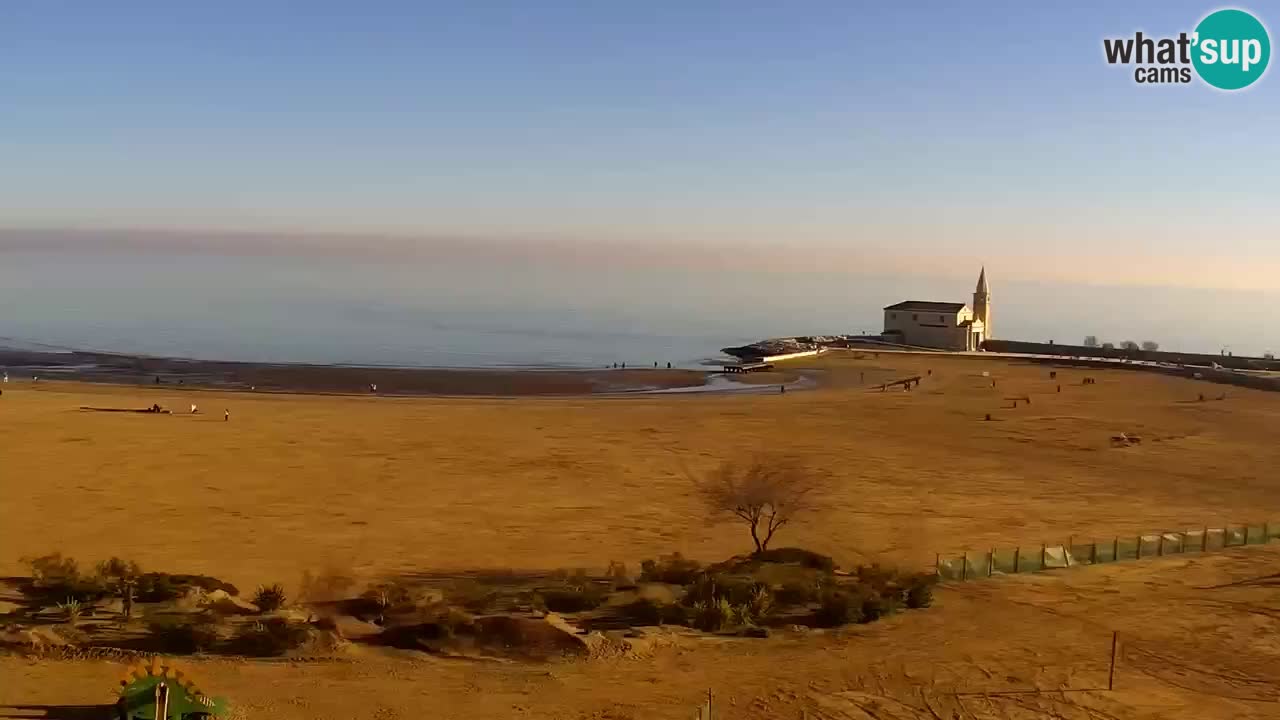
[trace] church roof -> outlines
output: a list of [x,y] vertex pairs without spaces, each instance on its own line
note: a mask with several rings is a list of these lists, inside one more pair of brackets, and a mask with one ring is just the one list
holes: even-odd
[[889,306],[885,306],[884,310],[909,311],[916,311],[940,313],[957,313],[967,306],[965,303],[940,302],[926,301],[904,301]]

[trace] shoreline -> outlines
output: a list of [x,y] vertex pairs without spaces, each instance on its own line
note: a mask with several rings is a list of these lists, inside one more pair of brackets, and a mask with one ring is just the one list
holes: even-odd
[[414,396],[548,396],[613,394],[705,386],[712,372],[708,370],[638,368],[616,369],[522,368],[418,368],[178,359],[80,351],[52,352],[0,349],[0,364],[11,381],[34,378],[144,387],[319,394]]

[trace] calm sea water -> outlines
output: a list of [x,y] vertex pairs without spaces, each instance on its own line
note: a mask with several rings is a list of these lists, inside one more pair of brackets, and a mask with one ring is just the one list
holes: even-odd
[[[47,345],[145,354],[212,359],[454,367],[545,366],[594,367],[613,363],[694,365],[719,354],[719,348],[780,335],[853,333],[879,330],[882,306],[904,299],[969,301],[974,278],[885,277],[846,272],[766,272],[578,267],[555,263],[452,260],[448,262],[229,257],[204,253],[0,251],[0,345]],[[1165,348],[1214,352],[1225,346],[1238,354],[1280,350],[1280,328],[1275,321],[1276,294],[1002,283],[998,268],[991,268],[995,326],[1000,337],[1077,343],[1087,333],[1115,341],[1154,339]]]

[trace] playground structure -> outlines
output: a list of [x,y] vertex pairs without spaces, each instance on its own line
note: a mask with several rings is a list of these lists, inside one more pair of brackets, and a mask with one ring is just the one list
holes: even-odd
[[131,666],[120,682],[121,688],[115,706],[118,720],[215,720],[229,717],[227,702],[222,698],[211,698],[200,691],[185,672],[154,656],[149,663],[141,663]]

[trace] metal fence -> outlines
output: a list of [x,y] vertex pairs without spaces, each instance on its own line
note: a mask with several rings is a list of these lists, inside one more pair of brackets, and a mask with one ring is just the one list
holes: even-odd
[[1273,540],[1280,540],[1280,521],[1259,524],[1145,533],[1127,537],[1117,536],[1107,540],[1081,543],[1073,539],[1063,544],[1008,548],[993,548],[985,552],[967,552],[955,557],[937,556],[936,573],[943,580],[971,580],[999,575],[1032,572],[1078,565],[1087,565],[1187,553],[1211,552],[1230,547],[1268,543]]

